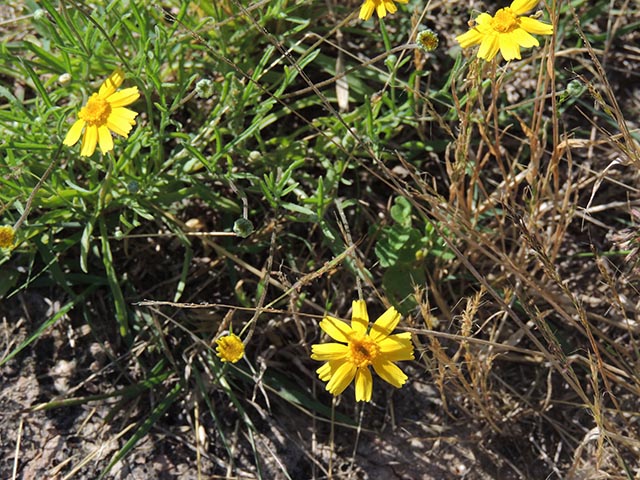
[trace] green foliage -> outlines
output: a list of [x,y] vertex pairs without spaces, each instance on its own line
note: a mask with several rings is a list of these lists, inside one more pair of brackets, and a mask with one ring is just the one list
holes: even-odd
[[[314,421],[332,419],[352,428],[354,416],[343,403],[330,408],[308,358],[308,344],[318,337],[318,318],[348,304],[361,292],[392,302],[406,317],[438,304],[438,315],[456,317],[459,291],[439,293],[422,302],[413,294],[436,278],[459,278],[462,292],[508,278],[496,291],[511,292],[516,274],[495,267],[502,250],[521,246],[513,230],[528,223],[558,239],[570,229],[564,205],[591,192],[554,189],[575,166],[562,155],[581,142],[550,145],[567,132],[580,140],[580,128],[596,132],[595,121],[605,118],[612,139],[622,130],[597,90],[603,81],[586,82],[581,63],[553,72],[539,70],[549,64],[536,53],[508,65],[478,61],[457,48],[451,32],[466,27],[466,2],[399,5],[399,13],[366,22],[356,21],[349,2],[255,1],[83,1],[25,0],[23,15],[0,44],[0,225],[19,223],[15,248],[0,250],[0,299],[14,301],[35,290],[62,305],[43,316],[0,359],[0,367],[26,353],[52,330],[91,330],[91,336],[104,346],[118,376],[99,378],[114,383],[111,393],[49,401],[42,409],[115,399],[106,423],[121,415],[129,426],[117,435],[118,449],[100,468],[103,477],[131,453],[173,407],[189,412],[189,421],[209,421],[211,440],[234,468],[238,437],[250,444],[258,478],[265,466],[257,440],[265,420],[293,406]],[[114,151],[80,158],[80,148],[60,144],[82,106],[116,67],[126,71],[124,87],[137,86],[142,98],[130,107],[139,114],[129,138],[116,137]],[[608,32],[593,30],[581,37],[572,18],[572,8],[583,9],[582,21],[597,24],[610,9],[607,3],[577,0],[557,5],[555,48],[560,61],[585,49],[586,39],[606,46],[607,61],[615,62],[615,46],[638,28],[633,19]],[[211,345],[215,336],[228,329],[245,334],[247,358],[237,365],[221,365]],[[434,14],[443,22],[438,50],[428,53],[413,50],[414,33]],[[491,260],[469,269],[446,245],[476,246],[473,259]],[[578,108],[593,118],[576,126],[552,124]],[[497,314],[527,308],[534,303],[518,298]],[[538,258],[563,251],[557,243],[539,251]],[[540,309],[580,302],[546,300]],[[590,186],[605,179],[586,177],[575,183]],[[528,176],[525,169],[537,147],[539,155]],[[553,326],[576,316],[562,310]],[[529,269],[529,249],[516,258]],[[547,211],[562,227],[544,224]],[[392,197],[388,222],[378,225]],[[201,418],[190,412],[194,405],[203,407]],[[544,171],[551,151],[555,168]],[[516,285],[536,284],[519,278]],[[314,472],[330,478],[335,472]]]
[[432,268],[434,261],[438,259],[447,260],[454,258],[454,254],[447,249],[445,241],[439,236],[438,232],[432,223],[426,220],[422,229],[415,227],[411,204],[405,197],[396,197],[390,211],[394,224],[384,227],[379,231],[375,249],[375,254],[384,270],[382,282],[386,292],[400,311],[405,314],[417,305],[413,294],[416,288],[423,286],[426,282],[426,269]]

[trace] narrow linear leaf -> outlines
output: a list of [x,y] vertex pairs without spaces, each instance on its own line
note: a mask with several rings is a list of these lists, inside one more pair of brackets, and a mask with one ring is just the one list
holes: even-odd
[[80,299],[84,298],[84,294],[80,296],[64,305],[60,310],[40,325],[40,327],[12,351],[4,358],[0,360],[0,367],[17,355],[25,348],[38,339],[44,332],[72,309]]
[[99,226],[101,237],[101,246],[103,263],[105,267],[107,277],[111,291],[113,295],[117,321],[119,322],[120,333],[122,337],[128,337],[129,333],[128,316],[126,305],[122,291],[120,287],[115,269],[113,265],[113,260],[112,253],[110,248],[107,229],[103,217],[99,221]]

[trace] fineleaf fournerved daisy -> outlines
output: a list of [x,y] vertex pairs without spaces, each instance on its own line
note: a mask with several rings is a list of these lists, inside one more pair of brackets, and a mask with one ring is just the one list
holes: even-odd
[[438,47],[439,41],[437,33],[430,29],[425,29],[420,31],[419,31],[416,37],[416,44],[423,52],[428,53],[434,51]]
[[397,10],[394,1],[400,3],[407,3],[409,0],[365,0],[360,10],[359,18],[366,21],[371,17],[375,10],[379,18],[385,17],[387,13],[395,13]]
[[328,381],[326,390],[335,396],[343,392],[355,377],[355,401],[371,401],[373,381],[369,367],[370,365],[381,378],[398,389],[406,382],[407,377],[394,362],[413,359],[413,345],[411,341],[411,334],[407,332],[391,335],[401,318],[399,313],[391,306],[369,329],[369,319],[366,304],[363,300],[355,300],[352,305],[352,317],[351,324],[330,316],[325,316],[320,323],[320,328],[338,343],[317,344],[312,346],[312,359],[327,362],[316,370],[321,381]]
[[539,45],[538,40],[530,34],[549,35],[553,34],[553,26],[539,21],[532,17],[521,16],[534,8],[540,0],[514,0],[510,6],[498,10],[494,16],[487,13],[482,13],[475,19],[474,26],[467,32],[456,37],[462,48],[467,48],[479,44],[481,44],[476,57],[491,61],[499,50],[505,60],[521,59],[520,47],[528,48]]
[[8,248],[12,246],[14,242],[15,236],[15,232],[12,226],[6,225],[0,227],[0,248]]
[[76,144],[84,131],[80,156],[91,156],[95,151],[96,145],[99,145],[101,152],[106,153],[113,150],[114,146],[111,131],[126,138],[135,122],[136,112],[124,107],[136,101],[141,96],[136,86],[117,91],[124,79],[124,72],[119,69],[111,74],[101,86],[97,93],[93,93],[79,113],[78,119],[69,130],[63,142],[64,145],[71,146]]
[[223,362],[237,363],[244,355],[244,345],[241,339],[232,333],[221,337],[216,340],[217,347],[216,352]]

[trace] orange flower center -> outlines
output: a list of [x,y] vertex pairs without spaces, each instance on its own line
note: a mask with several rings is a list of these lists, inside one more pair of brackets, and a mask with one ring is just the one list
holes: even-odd
[[79,117],[90,125],[102,126],[106,124],[109,116],[112,110],[110,103],[106,100],[100,97],[98,93],[94,93],[89,99],[84,107],[79,111]]
[[519,25],[519,20],[517,16],[513,13],[511,9],[507,7],[508,8],[503,8],[497,11],[491,23],[492,28],[496,31],[502,33],[508,33],[516,29]]
[[378,355],[380,351],[380,347],[367,334],[359,338],[352,337],[349,342],[349,359],[356,367],[365,367],[371,364]]

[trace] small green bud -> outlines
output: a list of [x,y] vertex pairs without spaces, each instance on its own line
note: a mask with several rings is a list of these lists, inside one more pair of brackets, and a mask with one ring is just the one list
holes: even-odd
[[426,29],[421,31],[417,34],[416,41],[417,45],[423,52],[428,53],[434,51],[438,47],[439,41],[438,35],[430,29]]
[[392,54],[390,54],[385,60],[384,62],[387,67],[389,70],[393,70],[394,67],[398,59],[396,55]]
[[214,94],[213,82],[209,79],[205,78],[198,81],[195,87],[195,91],[198,97],[203,98],[209,98]]
[[129,193],[134,194],[138,193],[140,187],[138,182],[134,180],[131,180],[127,185],[127,189]]
[[566,92],[569,96],[576,97],[580,96],[584,89],[583,83],[578,80],[575,79],[570,81],[567,85]]
[[64,86],[68,85],[71,81],[72,79],[72,75],[68,73],[62,73],[58,78],[58,83],[63,86]]
[[238,218],[234,223],[233,228],[233,232],[242,238],[246,238],[253,233],[254,229],[252,222],[245,218]]

